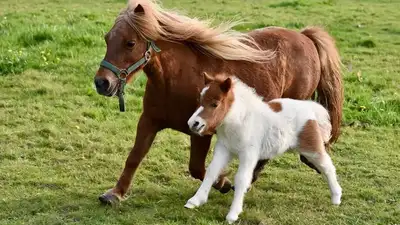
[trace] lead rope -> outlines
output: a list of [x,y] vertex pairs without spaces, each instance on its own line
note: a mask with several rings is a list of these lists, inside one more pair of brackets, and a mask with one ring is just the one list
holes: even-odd
[[119,105],[120,112],[125,112],[125,107],[124,94],[125,94],[124,90],[126,83],[126,78],[124,79],[120,79],[120,88],[118,93]]

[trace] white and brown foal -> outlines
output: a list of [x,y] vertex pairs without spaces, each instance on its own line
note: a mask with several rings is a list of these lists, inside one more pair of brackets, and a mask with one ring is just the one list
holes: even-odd
[[217,140],[212,161],[207,169],[205,177],[200,187],[194,196],[187,201],[185,208],[193,208],[204,204],[207,200],[212,185],[217,179],[219,175],[230,161],[233,155],[237,155],[239,159],[239,167],[234,179],[235,189],[234,198],[229,212],[226,218],[229,223],[235,222],[242,211],[244,196],[251,183],[254,168],[260,159],[271,159],[291,149],[295,149],[319,170],[327,179],[331,194],[332,203],[338,205],[341,201],[342,190],[337,180],[335,169],[330,157],[325,149],[324,143],[328,142],[331,134],[331,126],[328,112],[324,107],[314,102],[289,99],[276,99],[266,103],[252,89],[235,77],[220,79],[215,79],[204,73],[206,86],[201,93],[200,106],[188,121],[189,128],[199,135],[212,134],[216,132]]

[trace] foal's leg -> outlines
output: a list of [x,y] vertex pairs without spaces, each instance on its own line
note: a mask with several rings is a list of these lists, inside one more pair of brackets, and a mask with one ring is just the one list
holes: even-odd
[[309,167],[313,169],[318,173],[321,174],[321,173],[315,165],[314,165],[309,161],[308,160],[305,156],[301,155],[300,156],[300,160]]
[[342,188],[340,186],[337,180],[336,170],[328,153],[324,151],[324,152],[315,153],[307,152],[301,152],[302,156],[303,155],[321,171],[324,176],[327,180],[330,189],[331,195],[331,200],[333,204],[338,205],[341,203]]
[[211,188],[213,184],[217,179],[220,174],[226,165],[227,165],[231,158],[231,153],[221,144],[217,142],[215,147],[214,154],[213,158],[207,170],[203,181],[200,187],[194,196],[188,200],[185,206],[187,208],[194,208],[206,203]]
[[226,218],[229,224],[235,222],[238,218],[243,209],[244,196],[251,184],[252,178],[252,174],[257,163],[258,159],[258,155],[253,154],[254,150],[249,149],[239,155],[239,165],[237,173],[234,181],[235,187],[234,198],[229,212]]
[[331,194],[331,199],[333,204],[338,205],[341,203],[342,190],[337,180],[336,174],[336,170],[329,155],[328,154],[325,149],[319,127],[315,120],[310,120],[305,123],[303,130],[299,135],[299,146],[300,154],[304,156],[308,161],[310,163],[314,165],[327,179]]
[[262,171],[267,163],[268,163],[269,159],[263,159],[258,161],[253,172],[252,180],[251,183],[253,183],[257,180],[259,175]]
[[[253,171],[252,179],[251,183],[253,184],[258,178],[260,173],[261,173],[265,166],[269,161],[269,159],[261,159],[263,160],[259,160],[256,165]],[[235,190],[235,188],[236,187],[232,186],[232,189]],[[251,186],[250,185],[248,192],[251,188]]]
[[124,169],[115,187],[111,189],[99,197],[100,201],[105,204],[112,204],[117,202],[123,199],[124,195],[126,194],[131,183],[132,178],[137,168],[147,153],[152,144],[157,132],[160,130],[156,123],[149,118],[144,114],[142,114],[139,120],[137,128],[137,133],[134,145],[126,161]]
[[[191,148],[190,155],[189,170],[192,177],[196,179],[203,180],[205,173],[205,165],[206,157],[209,151],[211,142],[212,136],[206,136],[202,137],[197,135],[192,135],[190,141],[191,139]],[[213,187],[220,191],[222,193],[228,193],[231,189],[231,183],[228,179],[224,173],[221,173],[219,179],[214,183]]]

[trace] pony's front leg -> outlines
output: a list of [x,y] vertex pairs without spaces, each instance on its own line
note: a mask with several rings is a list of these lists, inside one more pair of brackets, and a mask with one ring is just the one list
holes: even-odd
[[194,196],[188,200],[184,207],[189,208],[194,208],[206,203],[211,188],[214,182],[215,182],[222,171],[229,162],[231,158],[231,153],[227,150],[225,146],[219,142],[217,142],[215,148],[213,158],[206,172],[205,177],[201,185]]
[[251,184],[253,172],[255,168],[258,161],[258,155],[255,149],[249,149],[239,154],[239,166],[237,174],[236,173],[234,183],[235,187],[234,198],[229,212],[226,219],[230,225],[237,220],[239,216],[243,209],[244,196]]
[[100,201],[105,204],[113,204],[117,203],[124,198],[126,194],[131,183],[132,178],[136,170],[150,148],[157,133],[160,129],[157,123],[150,118],[143,114],[142,114],[139,120],[137,129],[137,133],[134,145],[126,160],[124,169],[115,187],[111,189],[99,197]]
[[[190,139],[191,143],[190,159],[189,166],[189,170],[192,177],[199,180],[203,181],[206,172],[205,165],[207,154],[209,152],[212,136],[204,136],[192,135]],[[230,182],[225,173],[221,173],[218,179],[213,185],[214,188],[218,190],[222,193],[228,193],[232,188],[231,182]]]

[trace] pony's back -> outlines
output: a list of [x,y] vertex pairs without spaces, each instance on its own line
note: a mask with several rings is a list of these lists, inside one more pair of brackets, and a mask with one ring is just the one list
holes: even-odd
[[296,126],[297,125],[300,131],[304,125],[308,120],[316,120],[319,126],[322,138],[324,143],[328,143],[331,136],[332,126],[331,127],[329,112],[320,104],[316,102],[308,100],[298,100],[286,98],[282,98],[278,99],[274,99],[268,103],[279,102],[281,105],[282,113],[290,120],[297,120]]

